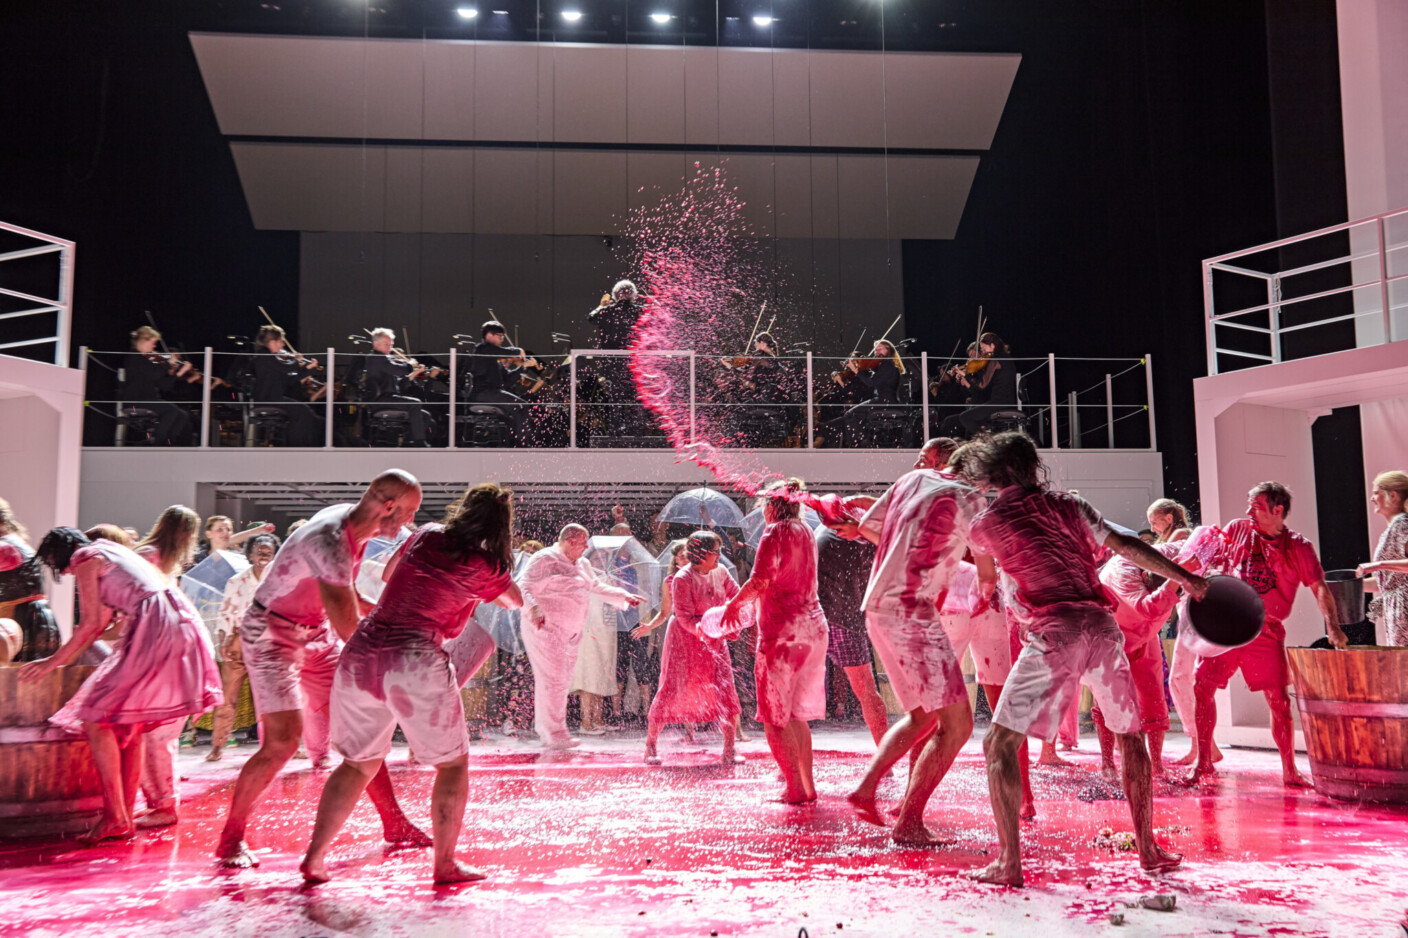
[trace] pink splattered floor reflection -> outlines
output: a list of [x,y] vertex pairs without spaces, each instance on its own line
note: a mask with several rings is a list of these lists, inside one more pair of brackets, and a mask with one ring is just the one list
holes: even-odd
[[[712,766],[717,739],[664,745],[665,767],[643,766],[640,739],[593,741],[565,760],[540,762],[530,745],[510,740],[486,741],[472,751],[471,795],[462,855],[491,874],[486,883],[447,891],[428,886],[428,851],[383,851],[374,814],[363,802],[329,857],[334,881],[313,891],[302,888],[296,870],[326,774],[296,768],[279,781],[250,838],[264,861],[258,870],[219,875],[209,856],[244,749],[216,766],[199,761],[205,750],[182,754],[184,821],[175,831],[145,833],[131,843],[83,850],[59,841],[0,844],[0,933],[84,935],[712,935],[832,935],[1395,935],[1408,898],[1408,810],[1346,805],[1281,789],[1272,753],[1229,751],[1217,795],[1159,786],[1156,822],[1187,857],[1185,869],[1155,881],[1140,873],[1133,858],[1092,844],[1099,828],[1129,829],[1125,806],[1099,789],[1093,739],[1084,739],[1074,768],[1034,772],[1040,818],[1024,828],[1029,888],[1015,892],[971,884],[962,874],[981,865],[995,845],[978,745],[969,743],[930,808],[929,821],[959,838],[953,848],[929,851],[894,848],[883,830],[856,819],[843,800],[871,746],[861,730],[818,729],[818,805],[798,810],[764,802],[779,785],[760,741],[741,746],[750,762],[733,770]],[[425,823],[432,771],[405,763],[404,749],[392,754],[393,782],[413,818]],[[1169,914],[1128,908],[1124,927],[1108,925],[1108,912],[1155,890],[1178,894],[1178,908]],[[881,795],[898,796],[899,780],[891,780]]]

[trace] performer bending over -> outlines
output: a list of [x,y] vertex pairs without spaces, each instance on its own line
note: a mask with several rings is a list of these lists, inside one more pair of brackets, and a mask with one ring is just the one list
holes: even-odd
[[726,606],[722,624],[727,632],[739,628],[743,603],[758,600],[758,638],[754,670],[757,690],[757,720],[763,724],[769,747],[783,775],[785,788],[781,801],[794,804],[817,800],[813,779],[811,737],[808,721],[825,719],[825,669],[828,628],[817,595],[817,547],[811,531],[800,519],[802,483],[795,478],[765,491],[764,518],[767,527],[760,542],[750,578]]
[[525,609],[521,635],[532,666],[535,689],[535,728],[545,748],[559,751],[580,745],[580,740],[570,736],[566,723],[567,696],[592,595],[619,609],[638,605],[643,599],[604,581],[584,557],[590,533],[581,525],[569,524],[561,530],[557,543],[534,554],[519,577]]
[[[1286,687],[1291,682],[1285,649],[1285,618],[1289,615],[1299,585],[1307,585],[1314,595],[1325,622],[1330,643],[1339,649],[1348,645],[1314,548],[1307,539],[1285,526],[1291,503],[1291,493],[1283,484],[1269,480],[1250,489],[1247,516],[1233,521],[1220,533],[1228,572],[1255,587],[1265,603],[1265,621],[1261,632],[1250,644],[1198,661],[1194,681],[1198,752],[1198,759],[1188,776],[1190,783],[1213,773],[1212,735],[1216,722],[1215,691],[1226,687],[1233,674],[1240,668],[1250,690],[1263,692],[1270,708],[1272,734],[1282,758],[1284,784],[1289,787],[1309,787],[1309,783],[1299,772],[1294,761],[1294,731]],[[1203,558],[1193,556],[1191,546],[1179,558],[1180,563],[1198,564]]]
[[[660,615],[671,615],[662,654],[660,686],[649,708],[645,758],[648,764],[660,764],[656,746],[662,727],[672,722],[691,727],[697,723],[718,722],[723,738],[723,764],[744,761],[735,754],[735,721],[741,711],[733,677],[731,660],[726,639],[708,637],[698,630],[698,621],[710,607],[722,605],[740,591],[735,579],[719,563],[722,542],[718,535],[708,531],[695,531],[684,545],[690,565],[667,580],[668,609],[662,609]],[[654,620],[645,630],[655,626]]]
[[[941,841],[923,824],[924,807],[973,730],[972,712],[960,666],[940,620],[939,612],[967,545],[969,525],[984,504],[976,489],[936,470],[920,468],[905,474],[870,508],[854,532],[878,546],[865,600],[867,630],[906,715],[887,731],[863,778],[848,800],[877,824],[876,787],[900,758],[913,751],[915,759],[892,837],[898,843],[934,844]],[[980,577],[971,586],[978,594],[965,599],[973,605],[989,600],[996,578],[991,558],[978,556]]]
[[34,683],[61,666],[71,664],[107,629],[116,613],[125,616],[125,628],[115,650],[50,722],[84,730],[100,777],[104,803],[103,817],[84,839],[88,843],[133,836],[133,806],[143,762],[143,733],[203,712],[221,703],[220,681],[207,631],[192,604],[155,567],[129,549],[107,540],[90,541],[73,528],[54,528],[41,542],[37,556],[56,574],[72,573],[77,578],[82,617],[71,639],[52,656],[22,666],[20,680]]
[[[371,610],[353,587],[365,544],[374,535],[392,539],[413,518],[422,500],[421,486],[411,474],[393,468],[376,477],[357,503],[326,507],[290,536],[266,571],[239,629],[241,648],[262,730],[260,750],[244,764],[234,789],[229,814],[215,853],[225,867],[250,867],[258,863],[244,841],[248,819],[277,773],[294,753],[303,734],[305,714],[317,724],[309,730],[326,752],[328,705],[342,641],[351,638],[362,614]],[[368,785],[368,794],[380,814],[387,842],[429,846],[429,839],[411,824],[396,803],[384,764]]]
[[1122,635],[1110,609],[1112,604],[1098,578],[1095,558],[1102,545],[1139,566],[1181,583],[1194,597],[1206,594],[1207,581],[1188,573],[1134,536],[1111,531],[1093,507],[1076,495],[1048,490],[1042,480],[1044,469],[1034,443],[1024,434],[1008,431],[964,448],[951,467],[976,484],[998,489],[998,498],[975,518],[970,531],[974,547],[994,557],[1002,569],[1009,609],[1026,634],[1026,643],[1009,676],[984,742],[991,797],[1000,840],[1000,858],[975,876],[983,881],[1017,886],[1023,884],[1018,827],[1019,775],[1017,755],[1027,735],[1053,740],[1063,713],[1082,682],[1090,687],[1111,731],[1119,737],[1123,766],[1123,786],[1130,808],[1141,865],[1152,872],[1177,867],[1182,857],[1164,850],[1154,839],[1152,824],[1152,772],[1140,729],[1136,687],[1122,648]]
[[462,632],[480,601],[492,601],[509,610],[523,605],[521,595],[512,581],[512,493],[490,482],[471,487],[461,501],[451,507],[444,523],[423,525],[398,551],[380,600],[349,641],[339,661],[332,696],[331,742],[346,759],[331,775],[323,791],[309,848],[299,870],[310,884],[329,880],[324,854],[373,776],[382,770],[398,722],[418,760],[437,767],[432,797],[435,884],[475,881],[485,877],[454,858],[454,848],[461,829],[467,793],[468,735],[456,671],[442,644]]

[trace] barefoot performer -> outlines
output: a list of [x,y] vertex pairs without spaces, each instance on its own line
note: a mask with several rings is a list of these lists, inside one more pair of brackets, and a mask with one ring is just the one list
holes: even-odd
[[345,760],[332,774],[323,791],[309,848],[300,868],[306,881],[315,884],[329,880],[324,854],[373,776],[382,771],[398,722],[418,760],[437,768],[432,797],[435,884],[441,885],[483,879],[484,875],[455,859],[454,849],[462,826],[468,787],[468,734],[456,670],[443,643],[464,631],[479,602],[493,602],[509,610],[522,606],[522,596],[512,581],[512,493],[491,482],[473,486],[450,508],[443,523],[424,525],[404,543],[388,566],[385,589],[377,605],[362,622],[341,654],[332,693],[331,738]]
[[[1268,480],[1249,490],[1247,517],[1229,523],[1221,532],[1227,572],[1253,586],[1263,599],[1266,613],[1262,631],[1250,644],[1198,661],[1194,681],[1198,758],[1187,779],[1190,783],[1213,774],[1212,736],[1216,721],[1215,691],[1226,687],[1234,673],[1240,669],[1250,691],[1263,691],[1271,711],[1271,730],[1283,762],[1283,781],[1287,787],[1310,787],[1298,770],[1294,758],[1294,732],[1287,689],[1290,679],[1285,647],[1285,619],[1289,614],[1300,584],[1309,587],[1317,601],[1332,646],[1343,649],[1347,643],[1315,549],[1307,539],[1285,526],[1291,503],[1291,492],[1283,484]],[[1180,562],[1196,562],[1191,550],[1180,556]]]
[[101,821],[83,838],[87,843],[131,837],[135,830],[132,812],[143,764],[144,734],[153,729],[207,711],[223,701],[219,676],[207,630],[188,598],[153,566],[130,549],[107,540],[89,541],[80,531],[63,527],[50,530],[35,553],[57,575],[71,572],[77,578],[82,617],[72,637],[54,655],[22,666],[19,679],[31,683],[76,660],[108,627],[116,613],[125,617],[125,627],[114,651],[50,722],[84,730],[101,780],[104,807]]
[[[853,532],[878,546],[865,598],[867,630],[905,715],[885,733],[863,779],[848,798],[868,819],[880,822],[875,802],[878,783],[906,753],[914,753],[913,766],[891,838],[899,843],[936,844],[943,842],[924,825],[923,810],[973,729],[972,713],[960,665],[939,618],[953,576],[967,548],[969,526],[984,504],[975,488],[932,468],[916,468],[898,479],[867,512]],[[990,599],[997,575],[990,557],[977,556],[979,575],[972,583],[975,604]],[[947,453],[941,453],[937,465],[947,461]]]
[[[728,766],[743,760],[735,752],[735,722],[741,711],[727,641],[723,638],[711,638],[698,630],[699,620],[708,609],[724,604],[740,591],[732,575],[720,565],[721,538],[710,530],[693,532],[684,547],[690,564],[669,578],[665,588],[668,602],[657,617],[670,615],[662,656],[660,685],[649,708],[645,760],[649,764],[660,764],[656,745],[663,726],[675,722],[690,727],[697,723],[718,722],[723,738],[722,762]],[[656,626],[656,620],[641,628],[643,635]]]
[[1123,763],[1123,785],[1132,816],[1141,866],[1150,872],[1174,868],[1182,858],[1157,845],[1152,830],[1152,773],[1140,726],[1136,690],[1110,600],[1097,575],[1096,556],[1103,545],[1137,565],[1181,583],[1193,596],[1205,595],[1207,585],[1133,536],[1110,531],[1097,510],[1078,496],[1049,490],[1042,481],[1044,470],[1034,443],[1024,434],[1009,431],[967,446],[951,467],[976,484],[997,489],[997,498],[972,521],[971,538],[976,548],[992,555],[1001,567],[1009,612],[1020,623],[1027,641],[1008,678],[984,743],[990,791],[1000,842],[1000,858],[974,876],[982,881],[1017,886],[1023,884],[1018,825],[1019,776],[1017,755],[1027,735],[1053,740],[1063,713],[1082,682],[1090,687],[1111,731],[1119,737]]
[[758,637],[754,669],[757,694],[757,720],[763,724],[768,745],[782,773],[786,785],[780,800],[793,805],[817,800],[813,779],[811,735],[807,721],[825,719],[825,671],[828,629],[817,595],[817,546],[811,530],[800,519],[802,482],[792,479],[765,490],[764,521],[768,525],[759,544],[751,576],[726,606],[722,624],[726,631],[739,627],[744,603],[758,600]]
[[[362,615],[372,608],[357,592],[354,584],[365,544],[373,535],[392,538],[413,519],[422,499],[421,486],[411,474],[394,468],[377,476],[357,503],[325,507],[288,538],[265,573],[239,629],[242,652],[262,730],[260,748],[241,769],[216,854],[223,867],[250,867],[258,863],[244,841],[248,819],[278,772],[293,755],[303,735],[304,709],[318,724],[309,730],[326,742],[329,699],[342,642],[351,638]],[[382,820],[386,841],[429,847],[429,838],[413,826],[396,803],[384,764],[366,789]]]

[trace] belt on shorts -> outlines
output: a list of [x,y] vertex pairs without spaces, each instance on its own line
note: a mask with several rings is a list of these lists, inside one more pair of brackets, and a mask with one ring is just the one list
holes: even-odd
[[282,624],[303,629],[315,629],[324,626],[326,622],[320,623],[316,625],[311,625],[293,620],[272,610],[257,600],[253,600],[251,605],[272,619],[278,620]]

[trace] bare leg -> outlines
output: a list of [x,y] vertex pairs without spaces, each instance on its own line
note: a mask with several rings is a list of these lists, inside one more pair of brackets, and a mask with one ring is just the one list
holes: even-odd
[[385,769],[382,759],[360,762],[343,761],[330,775],[320,798],[314,827],[307,853],[299,866],[305,882],[316,884],[327,882],[329,878],[325,863],[326,850],[343,826],[360,796],[374,775]]
[[[1024,737],[1018,749],[1019,772],[1021,781],[1021,802],[1018,816],[1025,821],[1037,817],[1030,780],[1030,760],[1027,741]],[[983,685],[991,710],[995,712],[1003,690],[1003,685]]]
[[923,818],[925,808],[932,794],[952,764],[957,754],[972,733],[973,724],[971,708],[966,697],[961,702],[936,710],[937,730],[928,737],[913,768],[891,838],[897,843],[929,845],[948,842],[937,837],[925,826]]
[[809,724],[804,721],[794,720],[789,723],[788,729],[792,734],[796,746],[798,774],[808,801],[815,801],[817,797],[813,777],[813,762],[812,741]]
[[888,729],[888,713],[883,700],[878,692],[871,666],[867,664],[844,669],[851,687],[859,702],[865,722],[877,747]]
[[216,855],[222,866],[240,868],[258,865],[257,861],[244,842],[246,828],[250,815],[264,795],[270,783],[297,749],[302,735],[303,723],[301,710],[291,710],[263,714],[260,749],[243,766],[236,783],[227,820],[217,846]]
[[434,882],[439,886],[485,879],[484,874],[455,859],[454,852],[462,827],[467,795],[467,755],[457,759],[437,766],[437,775],[432,794],[432,827],[434,839]]
[[[120,748],[112,726],[85,722],[83,726],[99,776],[104,804],[103,814],[97,825],[82,838],[85,842],[94,843],[109,838],[130,836],[134,831],[129,800],[124,786],[128,781],[124,763],[126,753]],[[134,787],[140,774],[140,754],[133,760],[136,771],[130,780]]]
[[1283,780],[1286,787],[1310,787],[1310,783],[1299,771],[1295,763],[1294,750],[1294,730],[1288,697],[1285,688],[1275,688],[1264,693],[1271,710],[1271,724],[1272,734],[1280,754],[1283,767]]
[[1097,708],[1092,714],[1095,725],[1101,756],[1101,768],[1100,772],[1103,780],[1110,784],[1118,784],[1120,780],[1120,775],[1114,761],[1114,735],[1107,727],[1099,710]]
[[1146,730],[1146,735],[1151,764],[1155,772],[1160,776],[1164,775],[1162,756],[1163,744],[1166,733],[1166,728],[1160,727],[1154,727]]
[[128,817],[135,819],[135,798],[140,786],[140,777],[145,764],[145,739],[143,734],[134,733],[122,748],[123,791],[126,799],[126,809]]
[[1212,738],[1216,720],[1216,705],[1214,695],[1216,689],[1211,682],[1195,679],[1194,690],[1195,707],[1196,741],[1198,755],[1195,765],[1185,779],[1190,783],[1195,783],[1203,777],[1215,774],[1212,756]]
[[746,733],[743,728],[741,722],[741,714],[734,717],[734,731],[737,741],[746,742],[750,741],[750,737]]
[[645,747],[645,761],[650,764],[658,764],[660,760],[657,751],[658,739],[662,729],[662,724],[650,720],[648,726]]
[[1152,766],[1141,734],[1136,733],[1119,735],[1123,771],[1123,783],[1133,822],[1136,845],[1139,851],[1141,867],[1147,871],[1160,872],[1176,868],[1181,862],[1181,855],[1170,852],[1161,847],[1155,839],[1152,826]]
[[432,846],[431,838],[413,824],[404,813],[396,799],[391,784],[388,771],[384,762],[366,785],[366,791],[382,822],[384,839],[387,843],[423,847]]
[[856,788],[848,796],[848,800],[865,814],[874,815],[876,811],[875,799],[877,786],[897,761],[933,732],[938,723],[938,713],[916,708],[908,713],[887,730],[882,738],[864,776]]
[[1045,766],[1054,766],[1067,767],[1074,764],[1058,755],[1055,742],[1046,740],[1042,740],[1042,749],[1037,764]]
[[769,723],[763,723],[765,734],[771,752],[784,778],[785,788],[780,800],[792,804],[799,804],[808,801],[808,793],[801,779],[798,764],[797,744],[794,734],[785,726],[779,726]]
[[1025,737],[999,724],[993,724],[984,739],[984,751],[986,759],[990,793],[998,834],[1000,849],[999,858],[987,867],[973,874],[976,880],[997,884],[1015,886],[1024,885],[1021,865],[1018,808],[1021,793],[1017,754],[1019,747],[1025,746]]
[[731,765],[743,762],[743,758],[737,755],[735,742],[736,730],[734,723],[724,719],[719,725],[723,738],[723,749],[721,757],[722,764]]

